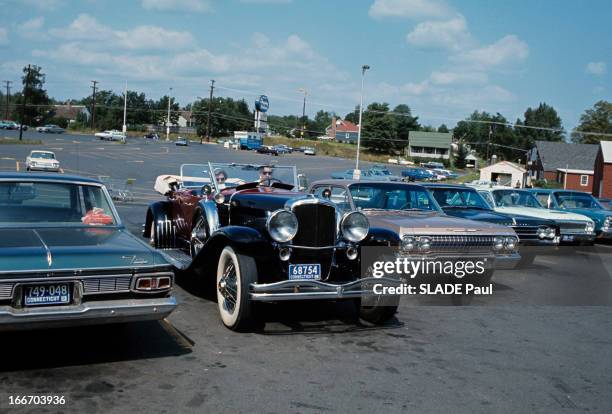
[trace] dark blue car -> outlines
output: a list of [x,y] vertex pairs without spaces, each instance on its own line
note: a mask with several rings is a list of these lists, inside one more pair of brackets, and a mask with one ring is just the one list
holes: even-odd
[[424,169],[414,167],[416,168],[410,168],[401,171],[401,175],[409,181],[420,181],[433,180],[434,178],[433,174],[429,171]]
[[172,293],[174,277],[171,267],[161,254],[133,235],[124,227],[103,184],[88,178],[58,174],[20,173],[0,173],[0,330],[92,324],[162,319],[172,312],[177,305]]

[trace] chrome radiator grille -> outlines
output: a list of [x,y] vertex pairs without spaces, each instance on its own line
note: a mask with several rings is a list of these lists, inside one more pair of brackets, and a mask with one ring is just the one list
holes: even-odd
[[538,226],[512,226],[512,227],[515,231],[520,239],[536,239],[538,238],[537,234]]
[[585,233],[586,231],[585,232],[586,223],[584,222],[561,222],[559,223],[560,227],[560,232],[563,234],[576,234]]
[[431,240],[431,251],[464,251],[468,252],[477,251],[489,251],[493,249],[494,241],[494,236],[459,235],[439,235],[435,236],[430,236]]
[[318,247],[331,246],[335,244],[336,230],[336,211],[334,207],[324,204],[304,204],[296,206],[292,209],[298,220],[298,232],[292,242],[295,245],[301,246]]
[[[124,276],[100,277],[94,277],[70,280],[62,279],[61,282],[82,282],[83,286],[83,295],[89,295],[115,293],[129,292],[131,284],[131,276],[126,275]],[[0,300],[8,300],[12,298],[14,286],[18,284],[33,283],[52,283],[60,281],[60,280],[49,279],[45,280],[38,280],[34,282],[26,279],[22,281],[18,282],[13,281],[9,282],[0,282]]]

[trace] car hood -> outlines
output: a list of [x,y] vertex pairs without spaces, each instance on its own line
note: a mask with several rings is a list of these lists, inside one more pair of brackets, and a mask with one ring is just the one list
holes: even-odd
[[156,265],[162,265],[167,263],[162,256],[123,228],[79,228],[8,228],[0,229],[0,272],[42,271],[46,272],[64,270],[113,269],[134,269]]
[[406,234],[449,235],[474,235],[507,234],[514,235],[514,231],[506,227],[491,223],[485,222],[481,222],[453,217],[434,212],[420,211],[408,211],[390,210],[386,211],[372,210],[363,210],[362,212],[368,217],[371,227],[377,227],[386,228],[394,231],[402,235]]
[[565,209],[561,211],[567,211],[578,214],[585,215],[593,220],[599,225],[603,224],[606,217],[612,217],[612,211],[603,210],[597,209],[591,209],[574,208],[570,209]]
[[444,212],[448,215],[453,217],[462,218],[478,221],[488,222],[506,226],[510,226],[514,224],[512,218],[508,215],[490,210],[486,210],[469,208],[443,208]]
[[522,215],[527,216],[554,220],[569,221],[589,221],[590,219],[583,215],[564,211],[550,210],[542,208],[524,207],[496,207],[495,210],[502,213]]

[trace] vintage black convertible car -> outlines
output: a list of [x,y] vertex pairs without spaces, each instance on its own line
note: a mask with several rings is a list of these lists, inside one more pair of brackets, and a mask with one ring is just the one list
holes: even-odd
[[[359,257],[359,245],[368,237],[375,237],[375,230],[369,232],[368,219],[360,212],[342,213],[331,201],[296,191],[298,181],[295,167],[210,163],[206,165],[187,164],[182,166],[180,176],[162,175],[156,180],[156,190],[167,196],[167,200],[153,203],[147,212],[144,236],[149,238],[152,245],[162,249],[180,267],[202,278],[202,282],[214,281],[221,319],[228,328],[239,331],[250,326],[255,319],[255,303],[311,299],[335,300],[353,298],[359,300],[367,290],[364,285],[369,280],[360,278]],[[376,323],[385,321],[393,315],[388,309],[381,311],[369,307],[360,313],[363,318]]]
[[15,173],[0,173],[0,330],[25,329],[162,319],[172,312],[176,305],[172,290],[174,275],[170,265],[161,254],[133,235],[123,226],[106,189],[99,181],[88,178],[61,174]]

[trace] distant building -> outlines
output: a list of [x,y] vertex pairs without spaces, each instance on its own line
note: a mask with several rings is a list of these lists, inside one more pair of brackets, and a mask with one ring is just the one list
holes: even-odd
[[452,133],[427,132],[421,131],[409,131],[409,156],[412,157],[446,159],[450,159],[450,152],[452,137]]
[[192,112],[193,111],[180,111],[179,113],[179,117],[177,123],[179,127],[186,128],[191,128],[195,127],[196,123],[196,121],[195,117]]
[[333,116],[332,121],[330,126],[326,128],[326,135],[339,142],[352,143],[356,143],[358,136],[358,126],[351,122],[347,120],[337,119]]
[[556,181],[562,185],[564,189],[592,193],[593,189],[593,181],[594,171],[593,169],[587,170],[578,170],[574,169],[558,168],[557,173]]
[[82,105],[73,105],[69,104],[67,105],[54,105],[53,109],[54,117],[59,118],[63,118],[67,119],[70,123],[74,123],[80,115],[84,117],[86,121],[90,119],[90,113],[86,106]]
[[495,164],[485,167],[480,170],[480,181],[487,181],[496,182],[500,185],[518,188],[523,188],[525,184],[525,180],[527,175],[527,170],[518,165],[508,161],[502,161]]
[[[534,146],[528,154],[527,161],[528,159],[527,167],[529,174],[530,180],[546,180],[563,184],[565,177],[565,172],[559,170],[582,171],[586,171],[592,174],[596,156],[597,156],[598,146],[590,144],[572,144],[564,142],[536,141]],[[588,175],[590,174],[568,173],[574,175]]]
[[612,141],[601,141],[599,145],[594,167],[593,184],[592,194],[597,197],[606,198],[612,198]]

